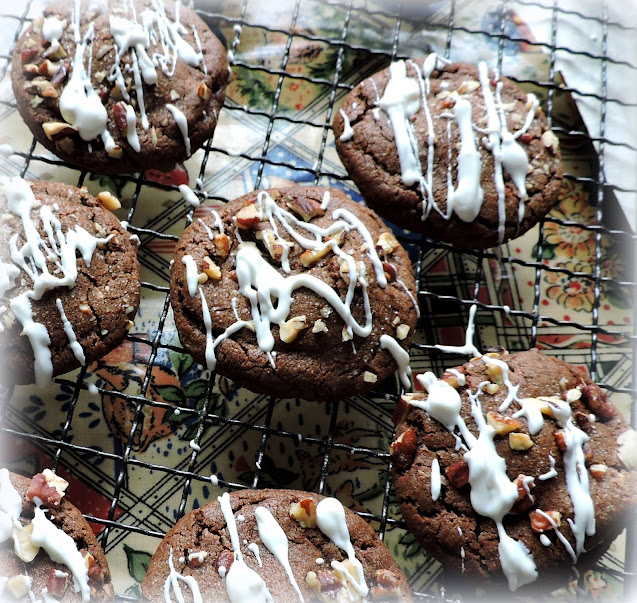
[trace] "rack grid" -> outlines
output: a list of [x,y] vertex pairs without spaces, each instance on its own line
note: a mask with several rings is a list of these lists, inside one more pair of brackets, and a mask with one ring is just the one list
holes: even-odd
[[[200,0],[194,7],[227,45],[234,73],[216,135],[185,164],[204,206],[214,206],[256,188],[279,185],[287,181],[336,186],[361,199],[335,155],[330,123],[343,97],[359,81],[398,59],[434,50],[447,58],[462,58],[468,45],[478,47],[485,60],[542,97],[546,113],[568,156],[565,201],[523,239],[483,252],[464,250],[403,231],[396,231],[413,258],[422,316],[411,355],[414,372],[441,371],[464,360],[437,352],[434,343],[457,343],[466,326],[470,306],[478,304],[476,344],[482,350],[498,343],[513,352],[535,346],[585,367],[627,413],[635,412],[635,280],[632,270],[635,235],[621,213],[615,193],[627,192],[606,179],[606,158],[609,147],[636,148],[606,136],[606,114],[625,102],[608,96],[608,65],[624,64],[634,76],[635,64],[608,53],[609,32],[635,30],[609,19],[607,2],[600,3],[599,17],[564,8],[558,0],[502,2],[376,2],[372,0],[287,0],[275,8],[260,0]],[[375,527],[398,556],[418,599],[443,601],[463,590],[415,546],[400,518],[390,480],[391,413],[400,391],[394,379],[368,395],[324,405],[253,395],[191,363],[175,337],[168,295],[170,252],[180,233],[199,213],[180,199],[177,186],[142,174],[106,179],[70,168],[48,153],[17,125],[22,144],[13,142],[15,154],[1,164],[2,174],[54,178],[94,189],[107,186],[127,201],[120,216],[140,239],[140,260],[144,273],[142,309],[120,352],[99,363],[57,379],[52,392],[20,387],[1,390],[0,427],[4,459],[20,467],[48,462],[91,488],[93,502],[80,508],[97,528],[110,561],[131,575],[114,578],[120,600],[135,601],[139,594],[131,564],[141,563],[178,517],[227,489],[294,486],[339,496]],[[9,84],[11,47],[22,29],[42,10],[39,0],[29,0],[16,8],[1,8],[0,121],[17,121]],[[626,536],[597,564],[606,581],[628,590],[637,558],[631,525]],[[566,55],[588,60],[595,70],[593,91],[570,87],[562,59]],[[564,47],[560,31],[571,23],[600,31],[596,49]],[[550,23],[550,42],[537,42],[519,15],[533,9]],[[599,134],[590,134],[577,111],[577,103],[598,102]],[[507,72],[522,52],[541,62],[543,76]],[[567,260],[556,255],[560,236],[575,249]],[[575,596],[588,600],[582,577]],[[29,453],[14,459],[8,447]],[[149,484],[143,492],[136,491],[135,482]],[[300,89],[309,99],[295,103]]]

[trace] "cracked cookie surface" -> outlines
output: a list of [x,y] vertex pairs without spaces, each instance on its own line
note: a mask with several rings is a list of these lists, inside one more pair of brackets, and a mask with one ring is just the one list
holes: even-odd
[[[37,382],[31,338],[23,334],[24,326],[11,307],[12,301],[23,307],[26,298],[32,311],[27,321],[29,332],[40,330],[41,338],[50,340],[35,347],[49,350],[53,376],[67,372],[81,365],[71,344],[74,339],[79,345],[87,363],[101,357],[121,343],[139,306],[141,288],[136,240],[123,228],[116,216],[85,191],[66,184],[42,181],[22,182],[22,186],[32,189],[34,205],[27,214],[27,228],[31,230],[28,246],[20,210],[8,203],[7,184],[4,193],[0,193],[0,261],[7,279],[3,284],[0,340],[4,361],[2,377],[4,383],[26,384]],[[34,268],[29,246],[41,248],[44,269]],[[25,251],[25,263],[21,266],[13,261],[21,249]],[[93,253],[84,254],[85,244],[90,248],[90,242],[97,243]],[[23,195],[24,190],[14,190],[10,196],[17,198]],[[33,296],[34,276],[38,282],[38,295]],[[32,244],[38,238],[41,243]]]
[[[171,301],[180,340],[185,349],[197,360],[254,392],[313,400],[331,401],[367,391],[396,371],[397,365],[391,352],[383,348],[381,339],[386,335],[406,355],[416,323],[415,285],[408,255],[381,220],[372,212],[334,188],[298,187],[256,192],[239,198],[218,209],[218,217],[212,212],[186,229],[177,246],[171,273]],[[209,312],[211,328],[205,326],[204,311]],[[356,279],[349,279],[350,267],[356,274]],[[379,277],[387,280],[386,285],[379,284]]]
[[[481,77],[478,67],[462,63],[446,64],[433,56],[400,62],[360,82],[346,97],[333,121],[336,148],[347,171],[369,205],[384,218],[402,227],[465,248],[488,248],[523,234],[538,222],[556,202],[562,179],[559,143],[533,98],[504,76],[498,79],[485,69]],[[514,177],[515,173],[524,183],[527,192],[520,191]]]
[[[393,477],[397,495],[405,521],[421,545],[449,569],[475,579],[489,582],[490,587],[505,586],[499,550],[501,536],[494,520],[476,512],[475,490],[482,483],[490,484],[488,497],[494,501],[499,495],[496,463],[505,462],[504,487],[513,482],[513,498],[502,521],[503,530],[514,540],[524,544],[535,564],[539,577],[528,588],[545,588],[566,583],[574,554],[579,553],[575,532],[585,525],[587,531],[577,566],[582,571],[591,566],[624,528],[637,499],[634,451],[629,451],[636,434],[620,416],[601,389],[580,369],[533,349],[522,353],[492,355],[507,366],[508,376],[495,366],[488,366],[482,358],[476,358],[453,371],[447,371],[438,382],[432,374],[424,394],[411,394],[401,401],[396,413],[397,429],[392,449]],[[473,482],[467,449],[479,448],[457,425],[463,422],[473,436],[483,443],[492,428],[495,453],[482,477]],[[452,430],[441,423],[432,404],[447,404],[452,398],[458,400],[460,419],[445,421]],[[506,410],[502,406],[511,391],[505,384],[507,376],[513,389],[518,387],[516,398]],[[588,495],[594,511],[593,525],[586,520]],[[455,390],[460,397],[441,395],[442,388]],[[476,416],[484,417],[482,427],[477,426]],[[581,465],[571,461],[581,453]],[[581,449],[574,444],[581,437]]]
[[[349,587],[350,595],[346,592],[345,580],[332,567],[332,561],[348,563],[348,555],[317,527],[317,506],[325,498],[317,494],[293,490],[237,490],[228,497],[232,515],[230,522],[235,524],[243,560],[264,582],[275,601],[300,601],[299,597],[282,564],[264,543],[273,532],[273,526],[259,527],[256,516],[259,508],[268,510],[282,531],[281,539],[287,540],[287,553],[281,556],[288,559],[295,583],[306,601],[361,601],[354,588]],[[232,566],[237,561],[231,540],[231,529],[219,503],[215,500],[187,514],[165,536],[154,555],[142,584],[142,590],[145,600],[156,601],[161,599],[170,573],[169,557],[177,575],[194,578],[203,600],[229,601],[225,581]],[[349,537],[356,559],[361,564],[369,593],[365,600],[411,602],[407,581],[390,554],[369,524],[341,504]],[[192,589],[179,578],[182,595],[186,601],[193,600]],[[254,554],[256,545],[261,563]]]

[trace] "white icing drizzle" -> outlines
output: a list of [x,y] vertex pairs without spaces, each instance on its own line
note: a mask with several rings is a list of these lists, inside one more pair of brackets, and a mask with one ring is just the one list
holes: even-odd
[[350,540],[349,533],[346,522],[344,506],[337,499],[328,497],[321,500],[316,507],[317,517],[317,526],[332,542],[346,553],[350,562],[355,568],[357,576],[353,576],[340,562],[333,560],[331,566],[347,578],[346,585],[349,592],[349,583],[361,597],[365,597],[369,591],[365,579],[362,565],[355,555],[354,548]]
[[52,379],[53,373],[52,357],[49,347],[51,343],[49,333],[44,325],[33,320],[31,301],[26,293],[23,293],[11,300],[10,305],[16,319],[21,323],[24,335],[28,337],[31,346],[34,354],[34,363],[35,381],[37,386],[42,387],[49,385]]
[[[81,0],[75,0],[73,12],[73,23],[74,39],[76,47],[70,77],[59,98],[59,104],[60,112],[65,121],[77,128],[82,139],[86,141],[92,140],[105,131],[108,119],[106,110],[92,85],[91,81],[84,64],[84,59],[89,41],[92,45],[94,30],[94,24],[90,24],[83,38],[81,37],[80,21]],[[90,69],[90,60],[88,64]]]
[[454,368],[450,368],[445,371],[455,376],[459,386],[463,386],[466,384],[466,380],[465,375],[458,370]]
[[248,545],[248,549],[255,557],[260,568],[261,567],[263,566],[258,545],[257,544],[253,542]]
[[194,439],[189,441],[189,447],[196,452],[200,452],[201,451],[201,447],[197,444],[195,440]]
[[164,584],[164,599],[166,603],[172,603],[171,592],[171,588],[178,602],[179,603],[185,603],[185,599],[181,590],[179,583],[181,581],[188,585],[192,593],[193,603],[203,603],[198,584],[196,580],[193,576],[184,576],[175,570],[173,560],[173,550],[171,547],[168,558],[169,573]]
[[380,337],[380,347],[389,351],[394,359],[398,366],[398,373],[403,386],[407,389],[411,388],[412,383],[410,378],[411,374],[411,368],[409,365],[409,354],[395,339],[388,335],[385,334]]
[[326,190],[323,197],[321,204],[321,209],[325,211],[328,207],[331,200],[331,194],[329,190]]
[[76,358],[82,367],[85,363],[85,356],[82,348],[77,339],[70,321],[67,318],[61,301],[58,297],[56,300],[56,305],[60,314],[64,331],[68,339],[72,352]]
[[134,110],[132,106],[127,104],[126,107],[126,117],[127,131],[126,133],[127,141],[136,152],[140,152],[141,148],[139,138],[137,134],[136,127],[136,115]]
[[191,147],[189,135],[188,130],[188,125],[187,120],[183,112],[171,103],[165,105],[172,115],[182,135],[185,144],[186,156],[190,158],[191,152]]
[[453,211],[463,222],[472,222],[479,214],[483,200],[483,191],[480,184],[481,176],[481,158],[476,146],[473,131],[471,111],[471,102],[456,95],[456,99],[453,111],[453,118],[457,125],[460,134],[461,144],[458,156],[458,186],[454,189],[449,170],[448,175],[447,198],[447,212],[445,216],[448,219]]
[[204,221],[199,218],[197,220],[202,226],[205,230],[210,240],[213,240],[214,236],[213,232]]
[[[30,216],[30,212],[37,204],[35,197],[28,183],[19,177],[4,182],[9,211],[19,217],[23,227],[25,243],[21,248],[17,247],[18,234],[14,233],[9,242],[12,261],[24,271],[33,282],[33,290],[28,296],[38,301],[45,292],[58,287],[73,287],[77,278],[77,268],[76,251],[79,251],[86,265],[90,266],[92,256],[98,244],[107,244],[113,236],[102,238],[95,238],[78,225],[64,234],[60,222],[53,214],[48,206],[42,205],[39,212],[42,224],[47,234],[48,241],[44,240],[40,235]],[[62,274],[61,278],[49,273],[48,258],[53,258],[56,267]]]
[[[516,399],[522,408],[513,414],[513,418],[525,417],[527,421],[529,432],[532,435],[538,434],[544,424],[544,420],[541,410],[547,404],[538,398],[525,398],[523,399]],[[554,465],[554,459],[551,466],[552,468]]]
[[402,180],[408,187],[420,181],[422,173],[413,127],[409,119],[417,113],[420,105],[420,90],[417,82],[407,76],[406,64],[403,60],[390,64],[390,77],[383,95],[376,104],[387,113],[393,130],[400,163]]
[[186,269],[186,277],[189,295],[193,297],[197,294],[198,286],[199,288],[198,277],[198,271],[196,262],[191,255],[184,255],[181,262],[185,265]]
[[224,228],[223,223],[219,215],[215,210],[211,210],[211,214],[212,214],[214,218],[214,222],[213,225],[219,230],[220,234],[224,234]]
[[517,393],[519,390],[519,385],[514,385],[510,380],[510,373],[508,365],[500,359],[487,355],[483,355],[482,359],[487,366],[494,366],[500,369],[502,376],[503,383],[507,388],[507,395],[505,399],[499,407],[499,411],[503,412],[508,409],[511,403],[515,400],[517,400]]
[[552,545],[552,544],[551,540],[544,534],[541,534],[540,537],[540,541],[543,545],[547,547]]
[[46,517],[42,509],[34,507],[34,516],[31,523],[33,527],[31,538],[34,545],[39,546],[44,549],[52,561],[66,565],[72,573],[76,592],[81,592],[82,601],[86,603],[90,602],[90,588],[88,582],[88,572],[85,560],[79,551],[73,538],[57,527]]
[[60,46],[60,39],[63,35],[66,25],[66,21],[60,19],[54,16],[50,16],[45,19],[42,25],[41,32],[43,38],[51,44],[43,54],[44,58],[57,52]]
[[560,531],[557,524],[550,515],[538,508],[536,512],[543,517],[548,520],[555,533],[558,538],[563,544],[565,548],[571,557],[573,563],[576,563],[578,557],[572,547],[570,543]]
[[181,184],[183,185],[179,185],[179,190],[182,195],[186,201],[193,207],[199,207],[200,201],[198,197],[192,189],[186,184]]
[[443,352],[460,354],[465,355],[471,355],[475,357],[479,357],[482,356],[481,352],[474,346],[473,341],[475,330],[475,317],[477,309],[477,305],[473,304],[470,309],[468,323],[465,336],[465,344],[462,346],[448,346],[437,344],[434,346]]
[[19,521],[22,510],[22,498],[19,493],[13,486],[10,480],[9,473],[6,468],[0,468],[0,544],[11,538],[14,526],[20,527]]
[[19,276],[20,270],[16,266],[12,264],[8,264],[0,261],[0,296],[4,296],[5,292],[13,287],[15,279]]
[[289,544],[288,539],[285,533],[270,511],[264,507],[260,506],[255,509],[255,515],[259,536],[266,547],[275,557],[284,569],[292,586],[297,594],[301,602],[305,601],[303,597],[292,571],[289,560]]
[[345,142],[350,140],[353,136],[354,132],[351,126],[349,118],[343,109],[339,109],[339,112],[343,119],[344,123],[344,127],[343,132],[339,138],[340,141]]
[[216,365],[216,357],[214,351],[216,346],[236,332],[245,327],[248,326],[248,322],[239,320],[231,325],[220,335],[215,340],[212,333],[212,323],[209,308],[203,292],[203,288],[199,287],[199,293],[202,304],[202,311],[204,323],[206,330],[206,341],[205,356],[207,368],[214,372]]
[[211,483],[213,486],[217,486],[219,482],[218,476],[214,474],[212,474],[211,476],[210,474],[210,479]]
[[241,551],[236,522],[231,508],[229,494],[225,493],[218,498],[231,540],[234,556],[234,560],[226,575],[226,587],[229,599],[234,603],[271,603],[273,599],[265,583],[257,573],[246,565]]
[[437,456],[432,460],[431,469],[431,492],[432,500],[435,501],[439,499],[441,488],[441,480],[440,467],[439,462]]

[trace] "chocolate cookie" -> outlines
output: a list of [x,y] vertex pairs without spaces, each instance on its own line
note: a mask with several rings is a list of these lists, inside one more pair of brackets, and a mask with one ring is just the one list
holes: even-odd
[[489,72],[484,62],[477,67],[461,63],[448,63],[433,54],[425,59],[399,61],[356,86],[345,99],[333,123],[337,151],[346,169],[370,206],[385,218],[403,227],[466,248],[487,248],[524,234],[544,216],[557,199],[562,179],[559,144],[533,94],[526,94],[512,81]]
[[48,384],[52,376],[61,374],[99,358],[118,345],[124,338],[139,305],[140,283],[136,237],[131,237],[113,214],[102,206],[115,207],[120,204],[110,193],[101,193],[96,200],[84,190],[65,184],[41,181],[29,182],[16,177],[4,182],[4,191],[0,193],[0,345],[4,355],[1,382]]
[[13,52],[12,82],[19,112],[37,140],[63,160],[77,167],[102,173],[129,173],[148,169],[169,170],[188,157],[212,137],[225,96],[225,88],[229,75],[227,55],[224,47],[195,12],[178,1],[142,0],[109,3],[98,0],[65,1],[53,4],[44,10],[43,17],[35,19],[18,41]]
[[176,249],[171,276],[171,300],[181,344],[195,359],[253,391],[277,396],[329,401],[365,392],[400,368],[405,382],[409,348],[416,320],[417,309],[411,263],[392,233],[372,211],[364,208],[336,189],[298,186],[280,190],[258,191],[238,198],[203,220],[195,221],[182,235]]
[[439,381],[432,373],[417,376],[426,392],[404,395],[397,410],[397,436],[391,448],[395,489],[406,522],[422,546],[450,569],[497,585],[506,576],[510,590],[529,584],[545,586],[561,579],[565,585],[571,565],[582,569],[598,558],[625,526],[627,512],[637,503],[637,458],[633,458],[637,434],[622,420],[604,392],[581,371],[559,359],[542,355],[537,349],[515,354],[487,354],[443,375]]
[[114,593],[107,561],[89,525],[77,508],[64,498],[67,482],[48,469],[30,479],[11,473],[3,467],[0,471],[0,598],[4,601],[53,601],[59,599],[73,602],[114,601]]
[[265,489],[234,492],[189,513],[169,531],[154,555],[142,584],[143,597],[150,601],[159,601],[167,591],[179,598],[179,591],[186,600],[231,601],[349,601],[372,600],[411,601],[407,581],[388,551],[370,526],[336,499],[302,491]]

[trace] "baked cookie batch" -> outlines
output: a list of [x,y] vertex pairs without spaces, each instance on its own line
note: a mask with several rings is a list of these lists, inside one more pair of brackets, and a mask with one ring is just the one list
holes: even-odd
[[[391,229],[374,212],[398,225],[460,247],[480,249],[499,245],[531,229],[555,203],[562,181],[559,144],[535,98],[481,63],[475,67],[432,56],[398,61],[354,87],[336,114],[333,126],[338,154],[371,210],[334,188],[296,187],[253,191],[191,223],[178,242],[171,270],[170,297],[180,342],[199,363],[257,393],[326,402],[368,392],[397,372],[404,389],[395,413],[396,436],[390,450],[395,491],[406,523],[421,545],[451,570],[498,589],[531,588],[541,580],[564,581],[570,567],[586,569],[607,550],[637,499],[634,452],[637,437],[597,385],[575,367],[535,350],[513,354],[500,350],[483,354],[471,344],[445,350],[473,356],[469,362],[442,375],[419,374],[413,391],[408,353],[420,312],[411,261]],[[75,0],[51,5],[16,42],[11,79],[19,110],[36,139],[69,165],[101,173],[133,173],[151,168],[168,170],[198,149],[214,134],[229,74],[226,50],[195,13],[177,1],[145,0],[111,3]],[[17,176],[3,181],[0,196],[0,346],[6,351],[1,383],[47,385],[53,378],[105,355],[123,341],[141,302],[137,241],[111,212],[120,204],[109,192],[93,198],[83,189],[51,182],[28,182]],[[141,588],[146,601],[235,601],[411,601],[407,580],[371,527],[335,499],[293,490],[245,490],[228,494],[184,516],[160,543]],[[64,498],[67,482],[47,469],[29,480],[0,469],[0,594],[20,600],[113,600],[114,593],[105,556],[81,514]]]

